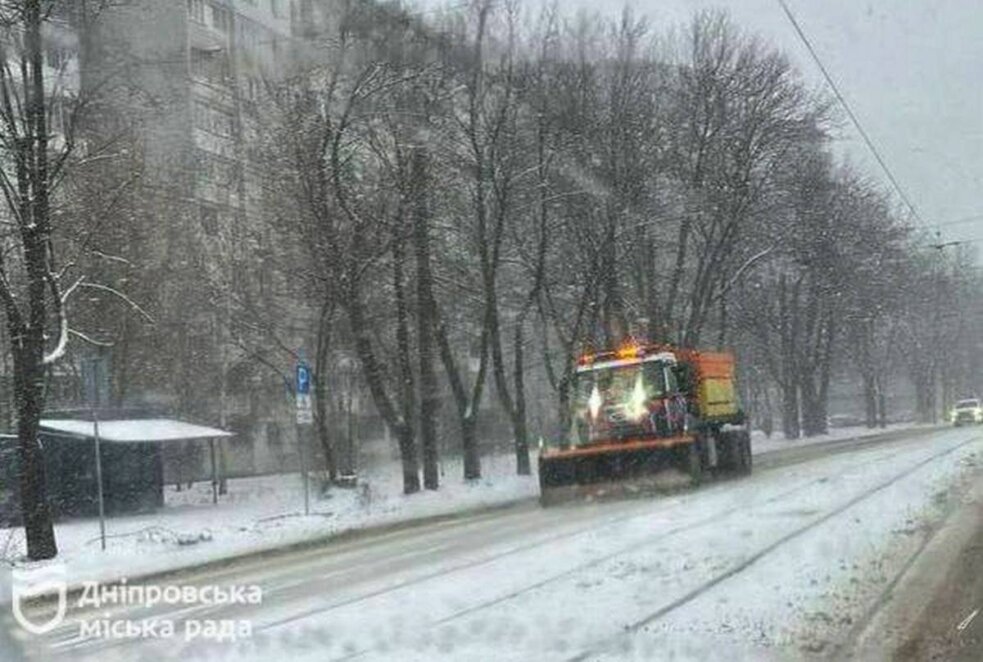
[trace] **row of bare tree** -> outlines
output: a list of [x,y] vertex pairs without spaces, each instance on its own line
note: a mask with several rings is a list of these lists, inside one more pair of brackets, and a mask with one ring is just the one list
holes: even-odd
[[[955,282],[880,189],[830,156],[836,114],[824,97],[809,91],[784,55],[737,28],[724,13],[704,12],[674,36],[654,33],[646,20],[625,12],[617,22],[500,2],[478,1],[429,25],[356,2],[318,46],[320,65],[269,89],[264,155],[277,164],[268,194],[279,236],[290,237],[305,251],[306,271],[321,308],[317,332],[324,342],[349,346],[356,352],[376,408],[399,442],[407,492],[418,490],[421,459],[425,487],[438,487],[435,414],[444,388],[457,415],[465,479],[481,475],[475,422],[489,386],[511,425],[518,472],[529,473],[529,381],[543,381],[554,394],[553,414],[562,424],[577,354],[587,345],[616,343],[628,333],[685,345],[736,346],[745,364],[745,396],[770,418],[773,398],[787,437],[826,432],[831,381],[836,370],[850,370],[862,391],[870,425],[884,420],[887,380],[907,368],[921,398],[934,391],[944,345],[957,354],[956,341],[930,337],[945,321],[923,310]],[[333,440],[321,429],[328,458]]]
[[[264,95],[233,128],[240,160],[262,173],[262,214],[237,213],[230,228],[192,233],[185,197],[190,163],[143,154],[143,132],[170,132],[171,105],[133,92],[126,69],[106,68],[75,91],[59,89],[43,44],[66,7],[113,12],[118,2],[0,1],[0,117],[0,303],[4,316],[4,356],[19,439],[20,489],[30,558],[56,555],[37,428],[56,364],[70,371],[85,346],[112,344],[116,402],[141,389],[172,390],[183,409],[198,417],[220,391],[223,424],[232,352],[239,361],[282,371],[285,329],[302,326],[313,347],[317,430],[330,478],[349,470],[332,425],[329,381],[339,347],[356,357],[364,386],[399,447],[406,493],[439,487],[442,437],[461,449],[465,479],[481,477],[481,412],[495,408],[510,426],[518,473],[530,473],[530,439],[546,419],[562,431],[577,356],[585,347],[617,343],[629,334],[689,345],[735,347],[741,358],[744,397],[763,426],[778,412],[787,437],[824,432],[832,378],[845,373],[860,387],[869,425],[886,420],[886,397],[907,373],[924,420],[976,383],[980,352],[972,328],[981,304],[966,254],[937,250],[907,223],[881,190],[831,157],[837,115],[823,96],[809,91],[785,57],[717,12],[699,13],[684,29],[660,32],[628,11],[615,21],[501,0],[477,0],[426,22],[389,5],[353,0],[336,1],[331,27],[298,47],[295,76],[267,80]],[[88,52],[108,51],[112,34],[86,33],[88,12],[73,17]],[[112,97],[117,107],[145,108],[129,117],[99,103]],[[444,430],[437,414],[450,409],[455,426]],[[237,198],[245,200],[245,177],[237,177]],[[170,168],[151,185],[149,170]]]

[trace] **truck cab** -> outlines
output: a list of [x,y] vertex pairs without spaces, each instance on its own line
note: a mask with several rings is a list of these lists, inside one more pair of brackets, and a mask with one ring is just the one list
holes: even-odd
[[676,358],[672,353],[664,352],[650,356],[612,359],[583,363],[578,367],[575,378],[571,417],[572,425],[568,438],[573,445],[581,446],[602,441],[667,437],[683,433],[686,428],[687,401],[678,384]]

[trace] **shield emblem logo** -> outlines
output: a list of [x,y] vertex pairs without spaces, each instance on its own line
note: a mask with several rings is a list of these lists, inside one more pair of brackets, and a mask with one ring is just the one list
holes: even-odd
[[[21,628],[34,635],[42,635],[52,631],[63,622],[67,609],[67,585],[64,567],[59,565],[27,570],[14,570],[12,578],[12,609],[15,620]],[[24,612],[24,603],[30,599],[55,594],[57,598],[57,606],[54,614],[46,621],[39,624],[30,620]]]

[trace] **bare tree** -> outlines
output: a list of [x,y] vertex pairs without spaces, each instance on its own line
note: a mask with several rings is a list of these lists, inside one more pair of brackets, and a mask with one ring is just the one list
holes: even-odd
[[[45,60],[45,35],[74,18],[76,28],[84,30],[93,13],[102,8],[104,3],[94,3],[87,12],[69,13],[62,4],[48,0],[29,0],[0,2],[0,185],[6,210],[0,254],[0,299],[5,316],[12,363],[19,450],[21,503],[29,558],[48,559],[58,554],[47,497],[44,459],[39,440],[39,423],[45,404],[45,370],[65,356],[70,338],[91,339],[76,325],[71,324],[68,312],[72,295],[82,287],[124,296],[107,285],[88,281],[77,265],[81,254],[88,253],[91,230],[83,231],[60,204],[65,185],[85,164],[100,159],[102,145],[88,144],[85,158],[74,158],[82,119],[95,90],[87,96],[65,84],[65,73]],[[60,265],[57,255],[68,256]]]

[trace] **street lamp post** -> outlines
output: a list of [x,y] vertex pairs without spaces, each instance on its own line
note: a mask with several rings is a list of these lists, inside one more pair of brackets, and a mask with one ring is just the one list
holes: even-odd
[[342,453],[339,480],[339,484],[343,486],[354,486],[357,481],[356,444],[356,422],[354,406],[354,395],[356,387],[357,363],[353,357],[343,356],[338,360],[338,369],[343,381],[343,398],[341,402],[345,419],[344,448]]
[[929,246],[937,251],[939,258],[935,271],[936,275],[935,282],[933,341],[933,356],[931,382],[931,409],[932,423],[937,424],[939,416],[939,405],[941,404],[943,416],[947,405],[947,363],[941,355],[943,345],[939,336],[940,332],[942,311],[941,306],[944,269],[943,254],[946,248],[958,246],[965,242],[957,240],[942,241],[941,231],[936,231],[936,242]]

